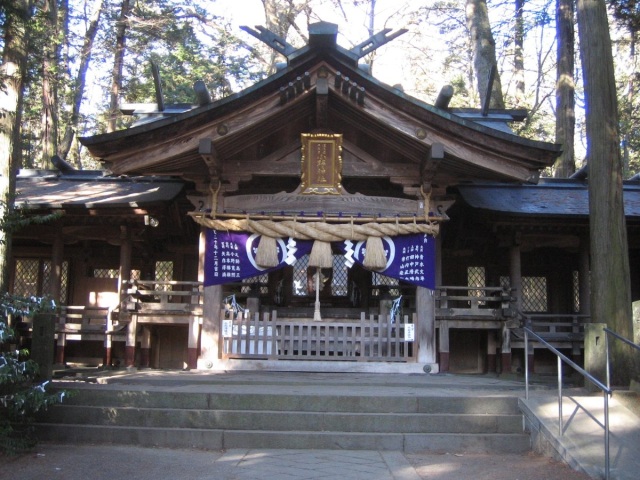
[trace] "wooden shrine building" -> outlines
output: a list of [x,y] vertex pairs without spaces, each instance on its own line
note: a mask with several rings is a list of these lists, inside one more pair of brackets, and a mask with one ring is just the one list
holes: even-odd
[[[199,84],[198,106],[177,110],[157,104],[152,111],[128,110],[144,117],[129,129],[83,138],[82,143],[105,167],[105,172],[78,172],[60,160],[54,172],[22,172],[18,180],[18,207],[30,214],[61,211],[55,223],[35,224],[14,235],[13,292],[23,294],[50,294],[60,301],[55,352],[58,363],[100,363],[132,367],[215,369],[283,369],[455,372],[511,371],[522,367],[521,326],[527,322],[579,358],[583,325],[588,319],[588,211],[584,179],[540,180],[542,170],[552,165],[560,151],[559,146],[514,136],[507,124],[524,119],[526,111],[451,109],[444,94],[431,106],[379,82],[358,65],[359,59],[393,37],[387,30],[349,51],[336,44],[337,26],[322,22],[310,26],[308,45],[297,50],[264,29],[246,30],[276,48],[287,60],[276,74],[237,94],[212,102]],[[625,185],[632,265],[638,264],[639,183]],[[537,350],[534,369],[550,368],[543,352]],[[640,293],[634,268],[634,299]]]

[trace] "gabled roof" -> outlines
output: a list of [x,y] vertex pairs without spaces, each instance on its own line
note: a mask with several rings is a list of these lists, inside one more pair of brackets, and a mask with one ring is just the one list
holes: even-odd
[[70,175],[66,175],[53,171],[22,170],[17,177],[15,206],[23,210],[71,208],[116,208],[125,207],[134,208],[173,201],[184,188],[184,182],[173,179],[144,177],[140,178],[106,176],[100,171],[80,171]]
[[[483,211],[515,216],[556,217],[564,217],[587,218],[589,214],[589,198],[588,185],[585,181],[569,179],[542,179],[538,185],[511,185],[490,183],[478,184],[458,185],[456,189],[462,198],[470,207]],[[640,218],[640,183],[636,181],[626,181],[623,187],[624,196],[625,214],[628,218],[633,217]]]
[[[344,137],[343,154],[343,178],[385,178],[402,187],[406,195],[415,196],[423,180],[426,162],[432,185],[445,187],[463,180],[482,180],[536,182],[541,169],[552,165],[561,149],[557,145],[525,139],[488,125],[491,116],[481,121],[424,103],[380,82],[357,67],[357,56],[337,45],[324,22],[317,31],[311,26],[309,45],[287,55],[288,66],[270,77],[243,91],[212,103],[125,130],[83,138],[81,142],[115,174],[148,175],[177,175],[194,182],[203,191],[207,191],[209,177],[221,175],[226,193],[236,191],[239,183],[249,181],[255,176],[272,178],[277,192],[279,179],[300,176],[300,134],[317,131],[342,133]],[[445,157],[429,164],[433,144],[442,145]],[[209,142],[209,154],[201,154],[201,141]]]

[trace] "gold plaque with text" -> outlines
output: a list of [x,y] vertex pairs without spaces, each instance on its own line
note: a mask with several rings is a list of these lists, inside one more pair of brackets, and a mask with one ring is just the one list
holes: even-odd
[[341,181],[342,165],[342,134],[301,134],[302,146],[302,161],[301,194],[317,194],[322,195],[327,194],[340,195],[342,191]]

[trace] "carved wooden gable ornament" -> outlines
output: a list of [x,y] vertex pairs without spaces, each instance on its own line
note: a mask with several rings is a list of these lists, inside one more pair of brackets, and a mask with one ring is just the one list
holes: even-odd
[[342,134],[301,134],[301,141],[302,145],[301,154],[302,169],[300,190],[300,194],[331,195],[342,195]]

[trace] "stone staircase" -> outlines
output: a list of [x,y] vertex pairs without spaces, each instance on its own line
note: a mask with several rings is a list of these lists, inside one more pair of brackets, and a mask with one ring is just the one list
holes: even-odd
[[429,389],[387,384],[383,381],[375,385],[322,382],[300,383],[274,382],[262,383],[249,381],[232,384],[197,382],[98,384],[56,384],[75,392],[64,404],[50,408],[39,420],[38,431],[42,441],[76,444],[99,443],[217,450],[239,448],[386,450],[410,452],[486,453],[497,452],[520,453],[530,450],[530,437],[524,430],[516,396],[487,392],[481,395],[472,390],[448,392],[442,389],[432,393]]

